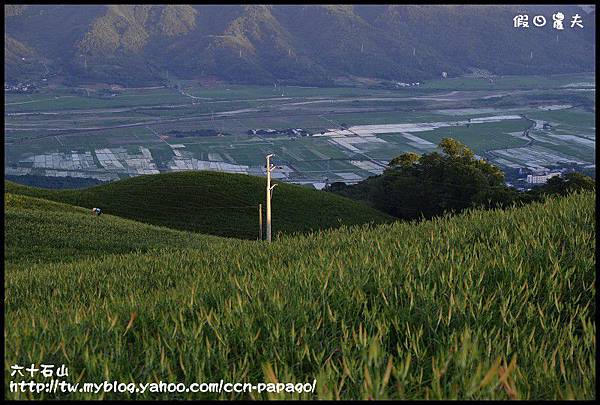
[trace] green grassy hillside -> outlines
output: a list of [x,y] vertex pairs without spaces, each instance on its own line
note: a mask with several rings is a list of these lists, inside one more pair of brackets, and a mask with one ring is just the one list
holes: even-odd
[[[154,248],[177,247],[190,247],[201,248],[209,243],[226,242],[219,238],[149,225],[109,215],[93,216],[87,209],[27,196],[5,193],[4,221],[5,227],[5,264],[9,267],[17,265],[22,266],[35,263],[62,262],[111,254],[134,252],[144,252]],[[236,241],[230,240],[228,246],[234,246]]]
[[[309,382],[317,378],[317,398],[441,398],[496,399],[595,398],[595,193],[585,193],[505,211],[479,211],[418,223],[399,222],[373,227],[340,228],[307,235],[283,236],[272,244],[216,239],[198,248],[175,248],[91,257],[69,263],[17,264],[5,274],[5,364],[67,364],[70,382],[195,382]],[[262,398],[268,394],[145,394],[104,394],[103,398]],[[48,394],[15,394],[8,392],[6,372],[5,391],[9,398],[49,398]],[[79,393],[61,397],[97,399],[99,395]],[[7,239],[13,233],[26,231],[7,226]],[[122,237],[110,232],[108,238]]]
[[[263,220],[265,220],[265,178],[251,176],[210,172],[178,172],[137,177],[80,190],[45,190],[5,182],[5,187],[8,192],[53,200],[86,208],[99,207],[106,213],[147,223],[177,229],[228,237],[258,239],[258,204],[263,203]],[[273,234],[300,232],[369,222],[380,223],[393,220],[389,216],[352,200],[300,186],[288,184],[278,184],[273,195],[272,224]]]

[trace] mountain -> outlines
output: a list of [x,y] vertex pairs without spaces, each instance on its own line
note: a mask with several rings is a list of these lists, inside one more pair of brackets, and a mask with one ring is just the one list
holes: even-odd
[[[258,226],[259,220],[258,205],[263,203],[263,222],[266,218],[264,202],[265,192],[265,179],[253,176],[211,172],[175,172],[163,174],[140,176],[84,189],[68,190],[51,190],[29,187],[5,181],[5,187],[8,192],[51,200],[87,208],[100,207],[104,213],[169,228],[235,238],[256,239],[259,233]],[[297,185],[279,183],[273,194],[272,227],[274,235],[369,223],[382,223],[391,221],[392,217],[352,200],[343,197]]]
[[[98,5],[82,6],[34,5],[5,7],[5,80],[15,80],[34,76],[42,69],[32,70],[19,56],[28,52],[33,62],[44,59],[50,71],[74,83],[99,81],[132,85],[164,82],[169,74],[181,78],[214,77],[237,83],[263,83],[330,84],[341,78],[373,78],[395,80],[421,80],[439,77],[443,70],[454,76],[467,73],[474,69],[483,69],[498,74],[557,73],[592,71],[595,67],[595,11],[573,6],[557,6],[567,17],[578,11],[584,18],[584,29],[566,27],[560,33],[551,27],[552,7],[541,9],[537,6],[482,6],[312,5],[308,6],[222,5]],[[521,12],[543,13],[550,22],[543,28],[518,29],[513,27],[512,17]]]
[[[107,215],[95,217],[79,209],[38,199],[10,196],[6,199],[4,300],[6,364],[24,365],[31,359],[51,358],[51,364],[66,364],[77,381],[137,381],[146,384],[161,381],[189,384],[201,382],[316,382],[315,392],[302,394],[254,392],[251,399],[421,399],[444,398],[477,399],[594,399],[596,392],[595,263],[595,193],[582,193],[508,210],[477,211],[421,222],[399,222],[371,227],[355,227],[301,235],[287,235],[270,244],[205,236],[160,228]],[[175,392],[148,389],[143,392],[68,393],[37,393],[37,399],[187,399],[249,399],[249,393]],[[6,397],[21,399],[25,394],[6,390]]]
[[5,43],[4,47],[5,57],[5,77],[9,78],[13,77],[26,76],[33,77],[40,76],[44,73],[43,66],[40,62],[41,58],[36,52],[19,41],[7,34],[5,34]]

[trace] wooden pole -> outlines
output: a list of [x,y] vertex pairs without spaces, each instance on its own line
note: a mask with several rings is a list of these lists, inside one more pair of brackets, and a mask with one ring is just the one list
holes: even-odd
[[270,157],[273,155],[268,155],[266,158],[267,177],[266,192],[266,238],[268,242],[271,242],[271,183],[271,170]]
[[262,213],[262,204],[259,204],[258,208],[259,214],[259,236],[258,240],[262,240],[263,238],[263,231],[262,226],[263,228]]
[[266,194],[266,240],[271,243],[271,204],[272,190],[278,184],[271,185],[271,171],[276,167],[270,163],[270,159],[274,154],[270,154],[266,156],[266,171],[267,175]]

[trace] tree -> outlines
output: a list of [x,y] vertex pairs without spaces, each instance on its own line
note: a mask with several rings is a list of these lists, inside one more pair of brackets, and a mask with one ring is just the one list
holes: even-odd
[[408,219],[429,218],[447,213],[457,213],[468,208],[506,208],[516,204],[523,204],[542,200],[550,195],[565,195],[581,190],[595,190],[595,183],[593,179],[580,173],[570,173],[562,177],[552,177],[544,186],[539,186],[528,192],[522,192],[505,185],[504,173],[497,167],[481,159],[477,159],[472,151],[460,142],[450,138],[444,138],[438,145],[441,152],[434,152],[420,156],[412,152],[399,155],[391,160],[382,175],[371,177],[355,185],[333,184],[327,190],[347,197],[366,202],[373,207],[399,218]]
[[420,158],[418,154],[411,152],[405,153],[399,156],[394,158],[388,163],[388,167],[392,168],[397,166],[406,167],[410,166],[418,162]]
[[349,197],[368,201],[370,205],[394,216],[407,219],[428,218],[450,212],[458,212],[471,207],[503,207],[512,204],[518,194],[504,184],[504,175],[498,168],[482,160],[478,160],[470,149],[458,141],[450,138],[444,138],[439,145],[442,153],[434,152],[420,156],[414,153],[404,153],[391,160],[381,176],[372,177],[354,186],[347,186],[341,194]]
[[457,158],[461,157],[467,159],[471,159],[474,157],[474,153],[466,146],[458,141],[452,138],[443,138],[438,146],[442,149],[444,153],[453,158]]
[[413,153],[405,153],[393,159],[384,172],[379,187],[374,187],[370,199],[373,206],[398,217],[408,219],[422,217],[428,218],[450,212],[459,212],[469,207],[480,206],[488,207],[505,206],[511,204],[515,196],[504,183],[504,175],[498,168],[482,160],[475,159],[475,155],[468,147],[456,140],[445,137],[438,145],[442,153],[435,152],[419,156]]

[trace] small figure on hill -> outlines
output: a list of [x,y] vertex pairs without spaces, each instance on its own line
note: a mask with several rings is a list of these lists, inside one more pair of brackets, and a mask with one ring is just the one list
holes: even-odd
[[99,208],[92,208],[92,211],[93,215],[100,216],[102,212],[103,211]]

